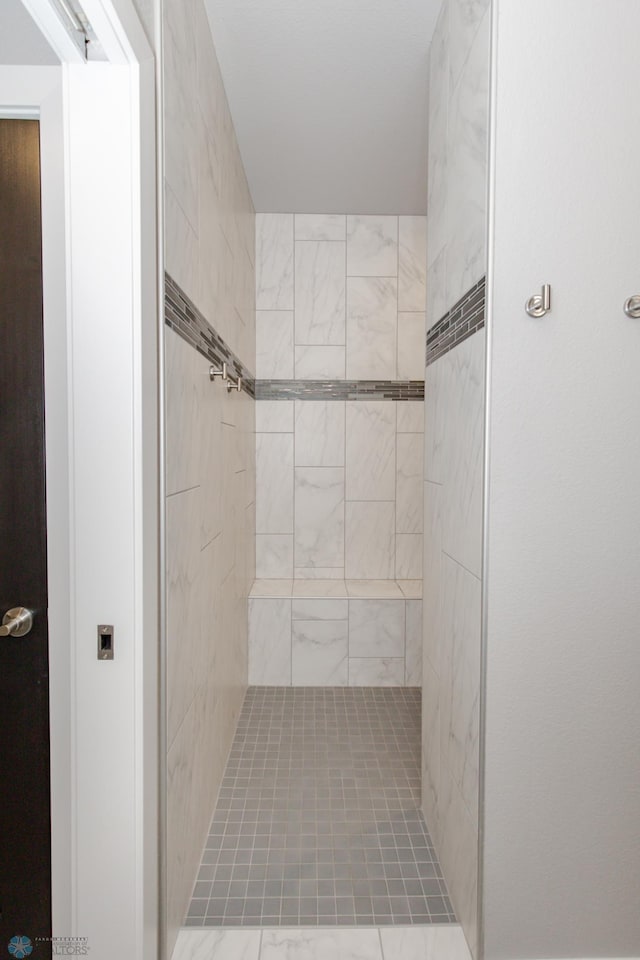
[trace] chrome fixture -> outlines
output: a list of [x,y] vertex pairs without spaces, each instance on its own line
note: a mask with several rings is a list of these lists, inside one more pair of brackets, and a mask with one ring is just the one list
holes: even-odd
[[627,317],[631,319],[640,319],[640,295],[635,295],[626,300],[624,307],[624,311]]
[[211,382],[216,380],[214,379],[220,378],[224,381],[228,381],[228,374],[227,363],[223,362],[221,369],[217,370],[212,364],[210,367],[209,373]]
[[540,295],[533,295],[526,303],[525,308],[528,315],[533,318],[540,318],[546,315],[551,309],[551,288],[549,284],[544,284]]
[[17,607],[9,610],[4,614],[2,624],[0,627],[0,637],[6,637],[10,636],[18,638],[26,635],[31,631],[33,623],[33,612],[23,607]]
[[222,381],[226,383],[228,392],[235,390],[240,392],[242,388],[242,379],[240,376],[235,380],[229,376],[228,367],[227,363],[223,361],[221,369],[217,369],[212,365],[209,370],[210,380],[213,381],[218,378],[222,379]]

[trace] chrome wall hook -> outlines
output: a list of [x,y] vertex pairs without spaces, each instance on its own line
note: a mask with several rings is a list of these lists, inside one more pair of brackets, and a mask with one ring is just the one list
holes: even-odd
[[526,302],[525,307],[527,314],[533,318],[540,318],[546,315],[551,309],[551,288],[549,284],[544,284],[540,295],[534,295]]
[[631,319],[640,319],[640,295],[635,295],[626,300],[624,307],[624,311],[627,317]]
[[242,388],[242,378],[238,376],[237,380],[233,380],[229,375],[227,362],[223,362],[221,368],[217,369],[211,364],[209,371],[210,380],[214,381],[219,378],[226,384],[228,393],[234,390],[240,392]]
[[228,374],[227,363],[223,361],[221,369],[217,369],[211,364],[209,372],[211,382],[216,380],[214,379],[221,378],[223,382],[228,380]]

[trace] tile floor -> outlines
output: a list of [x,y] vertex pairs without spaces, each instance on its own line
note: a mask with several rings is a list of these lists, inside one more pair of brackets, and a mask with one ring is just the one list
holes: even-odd
[[420,781],[420,690],[416,688],[311,688],[251,687],[246,696],[185,925],[191,927],[363,926],[456,923],[439,865],[419,807]]
[[472,960],[461,927],[451,924],[446,926],[428,926],[307,930],[293,929],[180,931],[172,960]]

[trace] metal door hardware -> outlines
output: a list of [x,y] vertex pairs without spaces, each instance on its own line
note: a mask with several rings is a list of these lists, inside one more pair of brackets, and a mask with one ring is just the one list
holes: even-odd
[[103,661],[114,660],[114,629],[113,625],[102,624],[97,626],[97,659]]
[[624,307],[624,311],[627,317],[631,319],[640,319],[640,295],[635,295],[626,300]]
[[540,295],[533,295],[526,303],[525,308],[528,315],[533,318],[540,318],[546,315],[551,309],[551,288],[549,284],[544,284]]
[[23,607],[17,607],[9,610],[4,614],[2,624],[0,627],[0,637],[15,637],[17,638],[25,636],[31,631],[33,623],[33,612]]

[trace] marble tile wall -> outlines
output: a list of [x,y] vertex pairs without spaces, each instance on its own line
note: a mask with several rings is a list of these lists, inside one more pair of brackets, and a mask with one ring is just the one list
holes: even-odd
[[[426,219],[422,217],[262,214],[256,217],[257,297],[257,518],[256,563],[258,578],[385,579],[422,577],[422,500],[423,400],[397,400],[356,392],[357,400],[328,398],[321,381],[414,381],[404,395],[421,388],[424,375],[426,286]],[[287,388],[314,383],[314,393],[304,399],[261,399],[261,380],[282,381]]]
[[[425,380],[423,710],[423,810],[437,850],[453,903],[473,955],[478,956],[478,909],[479,727],[482,569],[482,478],[484,447],[485,330],[473,313],[473,327],[462,330],[455,307],[462,302],[470,308],[484,296],[486,213],[490,0],[444,0],[431,51],[428,231],[427,330],[432,331]],[[448,340],[446,325],[456,326]]]
[[[247,683],[248,661],[247,597],[255,577],[255,402],[246,392],[228,394],[221,381],[209,381],[209,361],[173,329],[165,327],[167,584],[167,748],[168,791],[167,800],[167,938],[170,952],[187,909],[220,782]],[[163,28],[165,195],[165,265],[168,274],[249,372],[255,369],[255,218],[202,0],[163,0]]]
[[288,578],[256,580],[249,601],[249,683],[258,686],[420,686],[422,678],[422,580],[351,581],[335,580],[295,580]]

